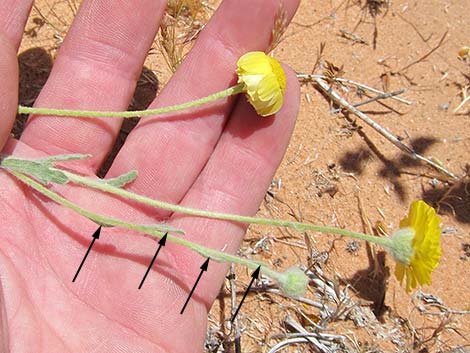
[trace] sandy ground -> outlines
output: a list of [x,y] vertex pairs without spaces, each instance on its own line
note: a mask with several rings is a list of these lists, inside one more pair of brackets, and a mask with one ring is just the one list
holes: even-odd
[[[364,243],[312,232],[302,233],[263,227],[250,227],[240,254],[270,263],[274,268],[283,269],[299,263],[308,267],[333,287],[342,301],[321,294],[320,286],[312,285],[306,297],[338,309],[336,314],[326,318],[322,309],[263,290],[250,294],[238,320],[242,352],[267,352],[277,343],[285,339],[285,332],[295,332],[293,320],[309,331],[343,336],[334,343],[339,351],[378,352],[459,352],[470,351],[470,246],[470,189],[468,171],[470,144],[470,102],[454,112],[464,97],[463,90],[470,92],[470,61],[458,57],[459,48],[470,45],[470,4],[467,0],[443,1],[369,0],[318,1],[303,0],[297,14],[273,55],[300,73],[325,73],[316,63],[332,64],[343,72],[329,72],[388,92],[406,90],[400,96],[413,104],[406,104],[389,99],[365,105],[361,109],[418,152],[440,163],[460,178],[457,182],[410,158],[353,115],[331,112],[337,107],[311,83],[303,83],[300,111],[296,128],[287,153],[259,212],[259,216],[294,219],[366,232],[396,228],[412,200],[422,199],[437,207],[442,218],[443,260],[432,276],[432,285],[408,295],[393,276],[394,262],[379,249],[370,248]],[[54,56],[73,14],[72,8],[59,1],[51,12],[53,1],[41,0],[35,4],[47,21],[35,10],[31,16],[20,52],[21,78],[21,103],[31,105],[48,75]],[[231,316],[230,284],[228,280],[210,314],[207,352],[235,352],[234,329],[228,322]],[[144,108],[171,75],[157,44],[149,57],[134,100],[134,107]],[[336,83],[332,86],[350,102],[357,103],[367,98],[363,91]],[[249,274],[244,268],[236,268],[238,302],[249,281]],[[283,348],[283,352],[314,352],[312,344],[305,342]],[[322,326],[326,331],[315,331],[314,324]],[[206,9],[206,18],[210,17],[211,9]],[[22,127],[19,119],[16,131]]]

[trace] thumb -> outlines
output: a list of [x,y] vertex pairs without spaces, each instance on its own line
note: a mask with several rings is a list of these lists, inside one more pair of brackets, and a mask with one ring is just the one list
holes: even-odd
[[0,151],[2,150],[8,138],[14,122],[15,120],[18,102],[18,65],[16,53],[16,48],[11,44],[9,39],[4,34],[0,32],[0,115]]

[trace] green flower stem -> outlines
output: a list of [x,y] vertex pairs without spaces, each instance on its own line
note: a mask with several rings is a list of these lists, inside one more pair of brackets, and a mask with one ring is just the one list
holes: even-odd
[[[386,247],[391,247],[391,240],[388,238],[375,236],[339,228],[309,224],[291,221],[262,218],[245,216],[215,212],[191,208],[156,200],[121,189],[105,183],[85,177],[60,169],[60,171],[71,181],[86,186],[127,198],[147,205],[179,213],[195,216],[215,219],[226,220],[250,224],[270,225],[274,226],[292,228],[301,231],[315,231],[325,233],[336,234],[367,241]],[[59,170],[55,168],[50,169],[54,171]]]
[[184,232],[175,228],[169,227],[162,225],[146,225],[129,223],[121,220],[96,214],[80,207],[64,198],[58,194],[45,187],[41,184],[21,173],[10,170],[7,171],[23,182],[37,191],[51,199],[57,203],[69,208],[83,216],[105,227],[117,226],[161,237],[165,232],[170,231],[177,233],[184,234]]
[[[66,199],[25,175],[11,170],[7,170],[13,175],[27,185],[56,202],[103,226],[116,226],[140,232],[161,238],[165,233],[158,229],[158,227],[146,225],[130,223],[113,218],[97,214],[80,207]],[[205,257],[209,257],[210,259],[218,262],[233,263],[237,263],[252,269],[256,269],[260,265],[263,273],[275,280],[283,275],[267,267],[267,265],[261,262],[249,260],[200,245],[167,233],[167,240],[188,248],[196,252]]]
[[203,98],[177,105],[153,109],[137,111],[125,111],[121,112],[101,111],[72,110],[64,109],[39,108],[20,106],[18,108],[18,114],[36,114],[41,115],[64,116],[90,118],[99,118],[103,117],[110,118],[131,118],[152,115],[163,114],[186,109],[194,107],[214,101],[223,98],[241,93],[243,90],[244,84],[238,84],[227,89],[208,96]]

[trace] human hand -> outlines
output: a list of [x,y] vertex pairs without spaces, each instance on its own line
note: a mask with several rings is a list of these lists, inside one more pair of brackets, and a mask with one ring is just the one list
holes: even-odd
[[[180,311],[205,259],[183,247],[167,243],[140,291],[137,287],[156,249],[156,241],[119,229],[104,229],[75,283],[72,279],[89,244],[96,225],[41,197],[1,170],[0,175],[0,277],[3,294],[0,301],[4,316],[0,327],[1,349],[12,352],[189,352],[202,351],[208,311],[218,293],[228,265],[211,262],[182,316]],[[289,70],[284,108],[274,117],[260,119],[244,98],[228,100],[171,116],[146,118],[131,132],[108,173],[109,178],[136,168],[140,175],[127,189],[154,198],[197,208],[249,215],[255,214],[287,146],[298,108],[298,87],[296,77]],[[130,101],[144,60],[158,26],[166,1],[149,0],[121,2],[102,0],[85,0],[59,53],[49,79],[36,102],[36,106],[104,110],[125,110]],[[279,8],[279,1],[226,0],[199,36],[193,49],[151,107],[171,105],[192,100],[228,87],[235,82],[234,69],[238,57],[248,51],[265,49],[269,43],[274,17]],[[87,174],[94,175],[110,151],[120,127],[121,121],[42,117],[32,117],[19,141],[9,139],[2,153],[31,157],[68,153],[89,153],[94,157],[85,161]],[[17,105],[17,83],[16,52],[31,2],[7,0],[0,10],[0,73],[2,80],[0,91],[0,145],[4,146],[13,122]],[[166,213],[135,206],[132,210],[133,220],[148,223],[164,219],[172,226],[186,230],[185,239],[235,254],[246,229],[245,225]],[[129,216],[131,207],[122,207],[118,201],[73,186],[55,187],[60,193],[79,202],[82,206],[124,217]],[[284,0],[284,6],[290,19],[298,4],[297,0]]]

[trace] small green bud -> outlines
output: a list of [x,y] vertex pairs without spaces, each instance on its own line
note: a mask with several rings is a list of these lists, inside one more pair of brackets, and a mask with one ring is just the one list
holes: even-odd
[[390,238],[391,242],[390,246],[386,248],[394,258],[394,259],[404,265],[409,265],[414,250],[412,244],[415,234],[414,228],[409,227],[405,227],[407,228],[402,228],[396,231]]
[[295,266],[288,269],[284,272],[279,274],[279,276],[277,279],[279,285],[283,292],[289,296],[301,296],[306,292],[309,281],[308,276],[298,267]]

